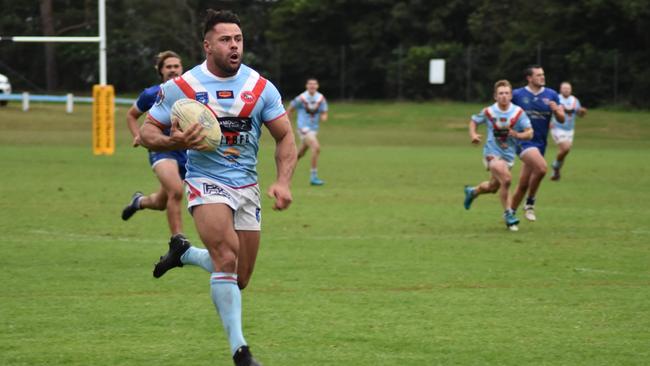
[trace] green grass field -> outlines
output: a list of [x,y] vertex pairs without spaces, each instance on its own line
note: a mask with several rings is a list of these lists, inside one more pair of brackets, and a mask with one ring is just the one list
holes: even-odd
[[[481,163],[481,149],[468,144],[466,121],[481,105],[455,104],[332,103],[330,120],[321,130],[323,150],[320,172],[326,186],[309,187],[307,161],[300,161],[293,183],[294,204],[287,212],[272,212],[270,200],[265,199],[262,246],[253,280],[243,294],[245,334],[257,358],[267,366],[328,365],[645,365],[650,357],[650,112],[593,110],[579,122],[574,151],[569,155],[561,182],[544,181],[538,196],[537,223],[522,222],[518,234],[505,231],[497,196],[481,196],[469,212],[462,208],[462,187],[488,177]],[[144,149],[131,149],[122,107],[117,109],[117,150],[114,156],[93,156],[90,144],[90,107],[78,105],[75,114],[67,115],[62,105],[33,104],[31,112],[23,113],[15,102],[0,112],[0,365],[231,365],[227,341],[209,295],[209,275],[194,267],[177,268],[160,279],[151,277],[152,266],[165,251],[169,233],[162,212],[141,212],[125,223],[119,214],[134,190],[157,190],[157,181],[149,169]],[[274,177],[273,144],[266,132],[260,154],[261,185],[266,189]],[[186,234],[200,246],[190,217],[185,215]]]

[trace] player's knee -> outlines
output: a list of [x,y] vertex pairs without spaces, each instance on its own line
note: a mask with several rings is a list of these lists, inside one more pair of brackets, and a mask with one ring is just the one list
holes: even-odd
[[512,178],[508,176],[502,179],[501,186],[507,189],[509,189],[511,185],[512,181]]
[[167,190],[167,194],[168,200],[172,200],[177,202],[181,202],[183,198],[183,191],[182,186],[177,186],[179,187],[174,187]]
[[216,258],[213,257],[213,261],[216,261],[216,266],[215,268],[221,271],[230,272],[234,272],[236,267],[237,262],[237,258],[235,254],[231,251],[220,251]]

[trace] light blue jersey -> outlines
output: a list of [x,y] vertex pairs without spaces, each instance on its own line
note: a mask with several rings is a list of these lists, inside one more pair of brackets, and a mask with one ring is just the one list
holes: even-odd
[[564,107],[565,115],[565,119],[564,123],[557,122],[554,116],[552,122],[552,128],[556,128],[567,131],[571,131],[574,130],[578,110],[582,107],[580,102],[575,96],[571,95],[566,98],[559,94],[559,98],[560,104]]
[[325,98],[321,93],[317,92],[312,95],[305,91],[291,101],[291,106],[297,110],[297,126],[299,130],[308,129],[317,132],[319,129],[320,114],[324,112],[327,112],[328,108],[327,102]]
[[486,123],[488,129],[487,140],[484,146],[483,153],[484,157],[492,156],[500,158],[508,162],[513,162],[515,157],[516,147],[519,141],[513,137],[509,135],[509,128],[521,133],[526,129],[531,127],[531,123],[529,118],[522,108],[511,103],[506,112],[499,109],[498,104],[497,103],[485,108],[478,114],[472,115],[472,120],[478,125]]
[[223,135],[220,146],[214,151],[206,151],[188,150],[187,178],[210,178],[233,188],[241,188],[257,184],[257,176],[256,167],[262,123],[271,123],[286,114],[280,95],[275,86],[249,67],[242,64],[236,75],[226,78],[219,77],[211,73],[204,62],[180,76],[163,84],[158,99],[149,112],[151,119],[163,129],[171,126],[170,111],[175,101],[184,98],[194,99],[208,106],[218,118]]

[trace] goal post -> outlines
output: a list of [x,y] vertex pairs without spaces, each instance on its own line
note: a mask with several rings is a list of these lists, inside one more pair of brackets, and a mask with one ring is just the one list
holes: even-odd
[[[0,36],[0,41],[24,42],[47,43],[51,42],[62,43],[99,43],[99,84],[93,86],[93,150],[94,154],[112,155],[114,152],[114,101],[115,97],[114,90],[112,85],[107,85],[106,34],[106,15],[105,0],[98,0],[98,36],[78,37],[38,36]],[[96,136],[95,133],[100,130],[110,134],[110,136]],[[96,126],[105,126],[100,129],[96,129]],[[99,141],[102,148],[97,149]]]

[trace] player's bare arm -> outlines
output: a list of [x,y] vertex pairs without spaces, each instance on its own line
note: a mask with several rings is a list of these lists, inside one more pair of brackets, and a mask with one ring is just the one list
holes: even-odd
[[559,105],[555,102],[550,100],[549,105],[549,106],[557,121],[561,123],[565,122],[565,114],[563,106]]
[[151,150],[158,151],[164,151],[190,149],[202,150],[206,148],[201,144],[203,137],[201,134],[201,125],[197,123],[192,125],[185,131],[181,131],[178,127],[178,123],[174,120],[172,123],[170,136],[164,135],[162,130],[148,116],[140,129],[140,134],[141,144]]
[[509,130],[509,135],[517,139],[522,140],[528,140],[532,139],[534,132],[532,128],[527,128],[522,131],[523,132],[518,132],[512,129]]
[[577,112],[577,115],[581,117],[583,117],[585,116],[587,112],[587,108],[583,107],[580,107]]
[[469,126],[469,133],[471,141],[472,144],[477,145],[481,143],[481,137],[482,136],[477,133],[477,125],[474,121],[470,121]]
[[275,202],[273,208],[275,210],[283,210],[289,207],[292,201],[292,197],[290,189],[291,179],[293,175],[297,160],[297,151],[290,121],[287,115],[265,125],[276,142],[276,150],[275,155],[277,180],[268,188],[268,196],[275,198]]
[[328,119],[328,112],[326,111],[322,112],[321,111],[320,117],[320,121],[322,122],[326,122]]
[[126,116],[127,122],[127,126],[133,137],[132,147],[137,147],[141,144],[140,139],[140,128],[138,122],[138,120],[143,113],[141,112],[132,105],[127,112]]

